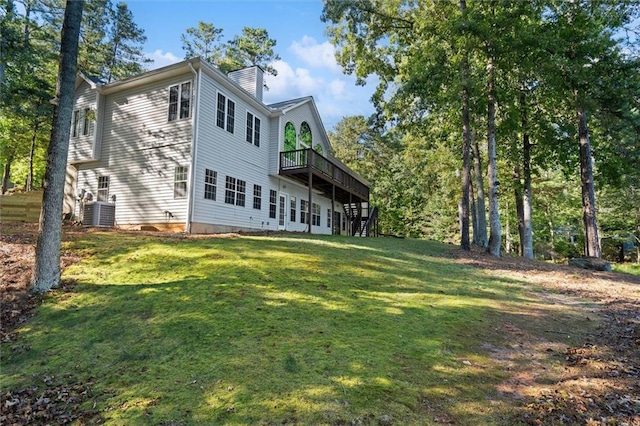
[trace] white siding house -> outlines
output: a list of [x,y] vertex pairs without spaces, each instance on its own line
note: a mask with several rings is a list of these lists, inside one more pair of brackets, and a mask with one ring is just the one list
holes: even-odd
[[115,211],[115,225],[128,228],[145,227],[193,233],[281,230],[327,234],[349,232],[364,223],[369,190],[367,182],[330,155],[331,147],[313,99],[309,97],[268,105],[262,103],[263,71],[258,67],[251,67],[225,75],[204,61],[195,58],[117,82],[104,84],[80,74],[77,80],[69,157],[69,182],[66,203],[75,215],[86,224],[92,224],[92,218],[83,217],[89,205],[104,205]]

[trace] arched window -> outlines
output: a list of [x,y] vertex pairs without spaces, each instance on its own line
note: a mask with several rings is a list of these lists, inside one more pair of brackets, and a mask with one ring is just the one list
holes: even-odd
[[315,148],[314,148],[316,152],[320,154],[321,155],[323,155],[323,149],[321,144],[316,144]]
[[312,135],[310,127],[308,123],[306,122],[302,122],[300,129],[300,138],[301,148],[309,148],[313,146],[312,143]]
[[287,122],[285,126],[284,135],[284,151],[292,151],[296,150],[296,133],[295,126],[291,122]]

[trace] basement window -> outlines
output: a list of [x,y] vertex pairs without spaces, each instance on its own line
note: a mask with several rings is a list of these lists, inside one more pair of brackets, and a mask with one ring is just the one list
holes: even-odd
[[175,168],[174,177],[174,199],[182,199],[187,197],[187,189],[188,171],[188,167],[184,166],[180,166]]

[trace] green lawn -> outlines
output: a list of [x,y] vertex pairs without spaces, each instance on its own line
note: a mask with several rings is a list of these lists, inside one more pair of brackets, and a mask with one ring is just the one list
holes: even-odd
[[64,247],[83,254],[86,259],[66,269],[62,279],[78,283],[72,291],[48,295],[35,318],[20,330],[20,346],[2,344],[1,389],[31,385],[46,375],[71,375],[75,381],[91,381],[94,393],[87,406],[95,405],[108,424],[311,424],[383,424],[392,418],[393,424],[431,424],[444,417],[460,424],[495,424],[508,417],[510,408],[498,396],[494,386],[505,377],[483,350],[483,341],[499,342],[502,337],[490,318],[528,300],[519,283],[491,277],[482,270],[458,265],[447,254],[454,247],[428,241],[379,238],[368,239],[310,236],[249,236],[233,238],[160,238],[130,234],[99,233],[82,235]]
[[613,263],[612,266],[614,271],[624,273],[636,275],[640,275],[640,264],[634,263],[626,263],[622,264],[618,263]]

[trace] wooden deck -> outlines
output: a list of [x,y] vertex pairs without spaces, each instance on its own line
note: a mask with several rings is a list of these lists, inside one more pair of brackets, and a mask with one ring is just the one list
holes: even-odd
[[301,150],[280,152],[280,163],[279,174],[300,182],[312,189],[321,191],[327,197],[344,204],[360,203],[369,201],[369,187],[349,169],[328,159],[310,148]]

